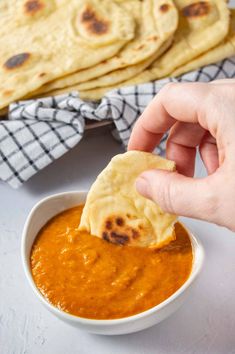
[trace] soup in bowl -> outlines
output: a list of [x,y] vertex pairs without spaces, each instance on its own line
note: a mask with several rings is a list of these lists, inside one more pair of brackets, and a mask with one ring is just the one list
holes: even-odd
[[53,313],[66,322],[94,333],[107,334],[121,334],[134,332],[151,326],[161,321],[172,313],[181,305],[188,293],[194,280],[200,271],[203,261],[203,249],[199,242],[181,223],[177,223],[175,227],[176,239],[166,246],[159,249],[136,247],[129,247],[121,244],[117,245],[95,237],[85,232],[78,231],[79,222],[87,194],[86,192],[69,192],[48,197],[37,204],[32,210],[26,222],[23,233],[22,246],[22,257],[26,275],[34,292],[44,305]]

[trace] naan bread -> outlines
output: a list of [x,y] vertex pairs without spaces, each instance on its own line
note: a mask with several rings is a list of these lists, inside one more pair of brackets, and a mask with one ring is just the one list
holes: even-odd
[[196,57],[212,48],[222,41],[228,33],[229,27],[229,10],[224,0],[197,1],[189,0],[175,0],[175,4],[179,11],[179,23],[178,28],[174,36],[174,42],[168,51],[158,59],[147,69],[135,77],[118,84],[119,85],[111,85],[104,88],[80,91],[80,95],[82,99],[96,100],[100,99],[107,92],[117,87],[128,86],[135,85],[159,79],[167,76],[177,68],[192,60]]
[[[97,85],[102,87],[97,89],[97,88],[91,91],[94,92],[94,100],[100,99],[107,90],[106,87],[101,86],[108,85],[112,84],[115,88],[118,83],[123,81],[123,80],[136,75],[150,65],[154,59],[153,57],[138,64],[126,67],[126,68],[114,71],[96,80]],[[71,86],[60,89],[52,90],[52,91],[41,94],[36,91],[31,94],[26,98],[32,98],[48,96],[53,96],[74,91],[80,91],[80,97],[83,98],[83,92],[80,85],[84,85],[82,84]],[[172,42],[172,38],[164,43],[157,54],[158,57],[165,52]],[[93,83],[93,80],[83,84],[89,86],[90,82]],[[86,98],[86,92],[90,92],[90,90],[84,90],[85,95],[84,98]],[[156,57],[156,54],[153,56]],[[90,99],[90,94],[89,97]]]
[[0,10],[1,36],[8,34],[11,31],[17,29],[22,26],[29,25],[36,21],[48,16],[59,7],[66,4],[68,0],[15,0],[11,1],[5,0],[0,0]]
[[[126,12],[134,16],[137,25],[135,36],[119,53],[108,60],[102,62],[95,66],[85,70],[80,71],[58,79],[44,86],[37,91],[37,94],[48,92],[67,87],[99,77],[116,70],[127,68],[129,76],[125,76],[125,71],[122,72],[120,78],[123,81],[134,75],[140,72],[138,67],[131,67],[134,65],[142,65],[142,70],[144,70],[143,61],[148,61],[148,66],[155,58],[159,57],[162,45],[170,38],[171,38],[177,27],[178,19],[178,13],[175,6],[171,0],[126,0],[119,2]],[[104,79],[103,87],[113,82],[109,79],[107,75]],[[88,88],[101,86],[100,80],[97,86],[96,82],[90,84]],[[118,76],[116,74],[116,81]]]
[[129,80],[133,84],[154,80],[165,77],[178,67],[186,63],[215,46],[223,40],[228,33],[229,27],[229,10],[224,0],[219,0],[201,1],[197,2],[190,0],[175,0],[175,3],[179,11],[179,25],[174,38],[174,44],[162,57],[152,64],[150,68],[142,73],[133,80]]
[[113,71],[96,79],[92,80],[79,84],[76,86],[76,90],[80,91],[87,90],[100,87],[104,87],[112,85],[115,85],[123,81],[133,77],[138,74],[151,65],[151,63],[159,57],[169,48],[172,43],[173,38],[170,38],[169,40],[164,43],[163,44],[161,48],[152,56],[144,61],[139,63],[139,64],[128,66],[126,68]]
[[115,156],[104,170],[99,175],[89,191],[82,215],[79,230],[85,230],[93,235],[104,239],[110,242],[123,245],[146,247],[161,247],[174,239],[174,225],[177,216],[164,213],[158,205],[142,196],[136,191],[135,184],[136,179],[143,171],[151,169],[163,169],[172,171],[176,168],[174,162],[149,153],[137,151],[131,151],[126,153]]
[[198,68],[215,63],[235,55],[235,10],[231,9],[231,17],[229,33],[223,42],[217,46],[209,51],[196,58],[190,62],[185,64],[184,66],[180,67],[173,72],[170,76],[176,77],[190,71],[196,70]]
[[[229,32],[225,39],[217,46],[197,57],[193,60],[180,67],[170,74],[171,77],[176,77],[190,71],[192,71],[204,66],[215,63],[235,55],[235,10],[231,8],[231,19],[230,23]],[[104,96],[108,91],[117,87],[115,84],[108,87],[103,87],[98,89],[83,91],[79,92],[81,98],[84,99],[98,100]],[[118,87],[124,86],[128,85],[124,82],[118,84]],[[76,86],[70,89],[74,91],[78,90],[78,86]],[[62,92],[58,92],[58,94],[62,93],[69,92],[65,90]]]
[[[22,21],[17,26],[9,25],[10,31],[6,33],[6,27],[0,29],[0,75],[1,79],[0,86],[0,108],[6,107],[11,102],[23,97],[32,92],[47,82],[72,72],[92,66],[116,54],[121,48],[125,44],[135,36],[135,23],[130,13],[126,11],[117,3],[111,0],[69,0],[66,5],[62,0],[62,5],[58,6],[56,1],[50,0],[25,0],[17,3],[17,7],[22,15]],[[29,18],[35,10],[39,15],[30,21],[23,21],[24,17]],[[48,8],[48,4],[52,6],[53,10],[45,13],[43,9]],[[1,0],[2,6],[9,0]]]

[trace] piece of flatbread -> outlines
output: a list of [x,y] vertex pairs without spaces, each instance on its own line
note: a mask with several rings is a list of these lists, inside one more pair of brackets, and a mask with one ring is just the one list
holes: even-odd
[[129,80],[129,84],[138,84],[138,83],[150,81],[165,77],[177,68],[217,45],[228,35],[229,28],[230,13],[225,0],[196,1],[188,0],[175,0],[175,3],[179,11],[179,23],[178,28],[175,34],[173,46],[159,59],[158,59],[145,71],[144,71],[134,79]]
[[[111,58],[100,63],[88,69],[78,71],[69,75],[60,78],[41,87],[36,93],[38,94],[53,91],[51,90],[61,89],[83,82],[85,83],[89,80],[105,75],[103,84],[101,81],[89,83],[89,88],[104,86],[115,83],[112,81],[112,77],[107,79],[109,73],[119,70],[114,79],[120,78],[123,81],[139,73],[139,66],[145,61],[149,64],[161,54],[157,55],[163,45],[174,33],[177,27],[178,21],[178,12],[172,0],[129,0],[121,1],[117,1],[123,9],[128,13],[133,16],[136,22],[136,28],[135,37],[123,47],[119,53]],[[147,67],[142,65],[142,71]],[[125,69],[127,67],[127,76]],[[83,90],[87,88],[80,88]]]
[[79,91],[81,99],[94,100],[98,100],[102,98],[105,93],[118,87],[129,86],[135,85],[163,78],[169,76],[175,70],[180,67],[219,44],[228,35],[230,13],[225,0],[196,1],[189,0],[174,0],[176,6],[179,12],[179,24],[174,36],[174,41],[172,46],[162,56],[152,63],[150,67],[146,69],[136,76],[115,85],[86,90]]
[[[231,9],[231,16],[229,32],[225,39],[215,47],[197,57],[193,60],[185,64],[174,71],[168,76],[172,77],[176,77],[188,72],[195,70],[201,67],[215,63],[235,55],[235,9]],[[103,87],[91,90],[80,91],[79,94],[81,99],[97,100],[101,99],[107,92],[116,88],[131,85],[131,83],[127,81],[121,83],[115,84],[108,87]],[[67,87],[67,90],[61,90],[54,93],[58,94],[69,92]],[[77,91],[79,87],[75,86],[69,91]]]
[[170,76],[176,77],[185,73],[191,71],[195,70],[201,67],[215,63],[235,55],[235,9],[231,9],[231,14],[230,27],[229,32],[226,38],[217,46],[213,48],[209,51],[203,54],[198,57],[175,70]]
[[127,66],[126,68],[113,71],[107,74],[97,78],[77,85],[75,90],[82,91],[102,87],[118,84],[123,81],[133,77],[140,73],[148,67],[170,47],[173,41],[173,37],[164,43],[154,55],[144,61],[139,63],[135,65]]
[[161,208],[157,204],[150,200],[143,197],[136,191],[135,184],[136,179],[143,171],[151,169],[162,169],[171,171],[175,170],[175,163],[153,154],[139,151],[131,151],[115,156],[104,170],[99,175],[89,191],[82,215],[79,230],[84,230],[95,236],[102,238],[110,242],[122,245],[146,247],[161,247],[167,244],[175,238],[174,231],[174,225],[177,219],[177,216],[163,212]]
[[[30,92],[34,91],[45,83],[75,71],[93,66],[113,56],[130,40],[135,37],[135,22],[132,15],[124,10],[119,4],[111,0],[69,0],[65,5],[65,0],[60,2],[51,0],[18,0],[16,4],[17,10],[15,14],[8,0],[1,0],[1,8],[5,9],[0,15],[0,23],[5,25],[0,27],[0,78],[0,109],[5,107],[10,103],[25,96]],[[13,14],[12,21],[16,21],[14,25],[9,22],[9,14]]]
[[[160,56],[168,49],[172,42],[172,38],[171,38],[165,42],[156,54],[152,57],[138,64],[129,66],[120,70],[116,70],[103,76],[99,80],[99,77],[96,81],[97,85],[102,87],[91,90],[80,91],[81,84],[71,86],[60,89],[56,89],[49,92],[43,93],[39,93],[39,91],[36,91],[27,96],[26,98],[34,98],[52,96],[68,93],[73,91],[77,91],[81,92],[80,98],[84,97],[83,96],[83,92],[85,92],[84,98],[86,98],[86,92],[94,92],[95,96],[94,99],[100,98],[103,94],[100,95],[100,91],[103,93],[103,89],[105,93],[107,88],[102,86],[110,85],[112,82],[112,86],[115,87],[121,82],[125,79],[130,78],[136,75],[141,72],[147,67],[149,66],[156,56]],[[96,80],[92,80],[84,84],[89,86],[90,83],[94,83],[92,82]]]

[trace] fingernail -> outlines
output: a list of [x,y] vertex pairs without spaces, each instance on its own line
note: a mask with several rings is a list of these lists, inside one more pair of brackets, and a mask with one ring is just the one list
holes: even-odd
[[147,197],[148,197],[148,183],[145,178],[140,176],[140,177],[137,178],[136,183],[136,188],[138,192],[139,193],[144,196]]

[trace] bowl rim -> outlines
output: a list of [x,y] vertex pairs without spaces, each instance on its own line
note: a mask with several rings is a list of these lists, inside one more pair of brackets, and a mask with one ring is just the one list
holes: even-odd
[[[86,197],[88,192],[87,190],[81,190],[77,191],[71,191],[53,194],[43,198],[34,205],[27,217],[23,228],[21,244],[21,256],[24,272],[31,288],[36,296],[48,310],[64,320],[70,322],[96,326],[102,325],[113,326],[130,322],[146,317],[161,310],[175,300],[191,285],[200,273],[204,261],[205,253],[202,244],[188,228],[182,223],[183,226],[188,233],[193,249],[193,263],[191,272],[186,282],[169,297],[159,304],[135,315],[114,319],[99,319],[85,318],[74,315],[61,310],[49,302],[38,289],[33,279],[29,260],[26,254],[27,252],[28,228],[32,218],[39,207],[50,200],[58,198],[58,200],[66,196],[78,194]],[[34,242],[36,234],[33,241]]]

